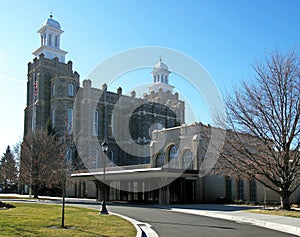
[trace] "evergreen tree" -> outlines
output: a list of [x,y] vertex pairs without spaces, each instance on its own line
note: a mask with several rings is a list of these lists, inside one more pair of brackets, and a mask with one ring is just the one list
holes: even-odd
[[4,153],[1,159],[0,176],[1,174],[1,182],[3,182],[4,192],[8,192],[8,187],[13,185],[17,180],[17,178],[18,170],[17,172],[16,162],[12,153],[11,154],[10,146],[7,146],[6,152]]

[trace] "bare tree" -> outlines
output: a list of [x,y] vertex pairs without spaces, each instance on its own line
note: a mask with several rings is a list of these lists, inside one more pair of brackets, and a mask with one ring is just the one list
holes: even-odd
[[267,56],[264,64],[256,63],[253,68],[256,74],[254,80],[242,84],[242,88],[227,99],[228,126],[231,132],[227,133],[227,138],[224,151],[220,159],[220,167],[224,172],[256,180],[280,195],[281,199],[281,207],[284,209],[290,209],[290,196],[300,184],[300,155],[299,151],[300,143],[300,125],[299,121],[300,115],[300,65],[295,51],[290,51],[284,54],[276,51]]
[[18,172],[17,169],[16,162],[10,148],[10,146],[7,146],[6,152],[3,155],[1,159],[0,178],[4,185],[4,192],[7,192],[8,190],[8,186],[11,186],[16,184]]
[[65,176],[65,163],[66,149],[64,140],[55,136],[48,131],[36,129],[33,133],[29,134],[25,137],[23,141],[21,150],[20,171],[20,181],[28,185],[32,190],[35,198],[37,198],[39,194],[41,188],[45,187],[50,188],[56,185],[61,185],[62,180]]

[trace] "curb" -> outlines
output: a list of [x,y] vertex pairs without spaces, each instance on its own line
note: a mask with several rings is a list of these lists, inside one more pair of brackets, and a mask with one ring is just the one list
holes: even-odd
[[[136,220],[120,214],[112,212],[109,211],[109,214],[118,216],[132,223],[137,231],[136,237],[158,237],[158,234],[152,229],[150,224],[142,222],[140,222]],[[16,202],[29,202],[38,203],[42,201],[53,201],[58,202],[56,201],[61,201],[61,198],[49,198],[42,197],[37,200],[23,199],[3,199],[1,200],[7,201],[5,200]],[[72,205],[72,203],[71,203],[66,200],[66,204]],[[83,199],[84,203],[85,202],[87,201]],[[15,194],[14,197],[16,196]],[[1,194],[0,197],[1,198]]]
[[120,217],[132,223],[136,229],[137,231],[136,237],[158,237],[158,234],[152,229],[150,224],[142,222],[140,222],[136,220],[123,215],[117,214],[119,213],[109,212],[109,214],[115,215]]
[[250,224],[257,226],[266,228],[282,232],[295,235],[300,236],[300,228],[294,226],[267,221],[254,219],[252,218],[245,217],[239,216],[234,216],[221,213],[211,212],[202,211],[196,210],[188,210],[184,209],[172,208],[171,211],[191,214],[205,216],[215,218],[228,220],[237,222],[241,223]]

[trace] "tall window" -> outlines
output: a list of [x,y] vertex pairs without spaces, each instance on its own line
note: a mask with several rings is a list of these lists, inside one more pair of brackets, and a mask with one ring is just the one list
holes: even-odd
[[107,134],[108,137],[112,137],[113,135],[113,124],[112,126],[113,122],[113,116],[111,112],[109,115],[108,113],[108,124],[107,131],[108,129]]
[[172,168],[179,168],[178,165],[178,150],[176,146],[174,145],[170,148],[168,156],[169,158],[169,167]]
[[253,179],[252,178],[249,182],[250,186],[250,201],[257,201],[257,192],[256,181]]
[[67,133],[70,134],[72,133],[73,125],[73,111],[72,109],[68,109],[67,112]]
[[232,200],[232,179],[229,177],[225,177],[225,196],[227,200]]
[[48,45],[52,46],[51,45],[52,43],[51,42],[52,38],[51,40],[51,34],[49,34],[48,37]]
[[68,148],[67,150],[66,159],[67,162],[71,162],[72,160],[72,149]]
[[161,153],[157,156],[156,161],[156,167],[163,167],[165,163],[165,158],[163,154]]
[[54,42],[55,47],[58,47],[58,36],[55,36],[55,44]]
[[56,86],[54,83],[52,86],[52,92],[51,93],[53,98],[56,94]]
[[94,111],[93,120],[93,134],[94,136],[98,136],[99,134],[99,122],[98,124],[99,120],[99,113],[96,109],[96,111]]
[[68,83],[68,87],[67,90],[68,88],[67,93],[68,96],[72,96],[73,98],[74,94],[74,85],[72,83]]
[[55,111],[53,108],[52,113],[52,119],[51,117],[52,128],[56,127],[55,126]]
[[183,169],[193,169],[192,154],[193,153],[189,150],[185,150],[183,154],[182,159],[183,164],[182,165]]
[[237,199],[240,200],[244,200],[244,180],[240,179],[238,179],[237,182]]

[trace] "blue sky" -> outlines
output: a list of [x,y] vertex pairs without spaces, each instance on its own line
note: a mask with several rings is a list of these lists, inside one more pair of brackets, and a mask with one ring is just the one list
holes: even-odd
[[[0,94],[1,98],[0,137],[0,152],[4,152],[7,145],[14,145],[23,135],[23,112],[26,100],[26,85],[27,63],[33,59],[32,51],[39,47],[40,40],[37,31],[52,11],[55,19],[59,21],[64,31],[61,40],[61,48],[69,52],[65,58],[73,61],[73,67],[81,76],[81,81],[85,79],[93,69],[103,60],[118,52],[132,48],[146,46],[156,46],[165,47],[177,50],[190,56],[202,65],[212,77],[219,90],[224,94],[229,93],[243,80],[251,80],[253,73],[251,66],[255,60],[263,60],[266,54],[275,48],[282,51],[295,48],[299,50],[300,40],[300,20],[299,16],[300,2],[296,0],[264,0],[240,1],[236,0],[218,1],[211,0],[187,1],[136,1],[132,0],[124,1],[30,1],[6,1],[0,0],[0,27],[1,31],[0,46]],[[201,107],[202,103],[193,97],[192,92],[183,95],[195,105]],[[143,76],[151,82],[150,70],[142,73],[132,74],[132,78]],[[206,120],[205,109],[202,115],[197,116],[197,120]],[[160,56],[164,59],[164,55],[157,55],[153,61],[154,65]],[[179,80],[174,74],[174,82]],[[172,74],[169,81],[172,85]]]

